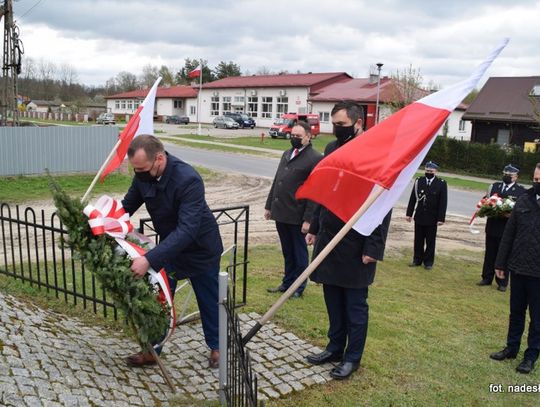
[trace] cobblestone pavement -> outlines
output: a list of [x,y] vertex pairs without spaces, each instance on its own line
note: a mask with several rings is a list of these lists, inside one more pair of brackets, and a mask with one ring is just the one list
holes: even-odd
[[[166,345],[162,358],[176,386],[177,393],[173,394],[162,378],[158,367],[148,367],[141,369],[129,369],[124,362],[124,357],[136,350],[138,346],[131,340],[120,333],[86,325],[80,321],[18,300],[11,296],[0,293],[0,406],[160,406],[175,405],[177,400],[180,405],[197,404],[197,400],[216,400],[218,396],[218,371],[207,369],[208,350],[204,343],[200,324],[178,327],[172,340]],[[277,398],[329,380],[328,367],[308,366],[303,359],[308,353],[320,350],[272,324],[267,324],[247,346],[252,356],[254,369],[259,379],[259,399]],[[245,331],[260,317],[256,314],[239,314]]]

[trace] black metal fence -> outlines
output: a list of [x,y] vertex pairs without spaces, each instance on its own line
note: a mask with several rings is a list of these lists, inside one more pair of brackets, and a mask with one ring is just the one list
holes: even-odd
[[[0,273],[39,289],[43,289],[69,304],[80,305],[85,309],[90,309],[96,314],[101,312],[105,317],[112,315],[116,320],[118,316],[116,308],[94,277],[74,255],[71,249],[64,244],[63,238],[67,237],[67,232],[55,212],[47,216],[44,210],[37,211],[29,207],[22,209],[19,205],[13,207],[3,202],[0,206]],[[213,211],[220,226],[220,230],[229,242],[239,249],[234,251],[234,259],[228,267],[232,282],[233,298],[236,298],[236,292],[240,288],[242,295],[239,305],[245,304],[247,288],[246,284],[247,278],[249,220],[249,205],[240,207],[222,208]],[[150,230],[149,220],[141,221],[141,228]],[[242,238],[242,245],[237,244]]]
[[[248,351],[242,344],[242,335],[238,317],[235,312],[236,306],[234,299],[229,290],[227,302],[225,308],[227,315],[227,383],[224,389],[225,399],[228,406],[254,407],[258,406],[258,402],[257,398],[258,388],[257,378],[251,366],[251,359]],[[260,406],[264,406],[264,402],[261,402]]]

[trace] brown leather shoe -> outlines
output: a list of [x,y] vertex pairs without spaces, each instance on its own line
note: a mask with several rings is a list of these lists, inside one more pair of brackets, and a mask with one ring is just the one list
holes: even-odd
[[220,355],[219,350],[211,350],[210,356],[209,359],[209,368],[210,368],[214,369],[219,368],[219,357]]
[[146,365],[155,365],[157,362],[154,358],[152,354],[149,352],[140,352],[129,356],[125,359],[128,366],[131,367],[142,367]]

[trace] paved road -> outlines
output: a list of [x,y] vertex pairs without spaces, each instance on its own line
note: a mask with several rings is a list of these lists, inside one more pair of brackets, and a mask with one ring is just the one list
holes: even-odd
[[[260,177],[273,177],[279,163],[279,159],[259,156],[246,155],[209,150],[198,149],[183,147],[170,143],[166,143],[168,152],[169,151],[191,164],[202,166],[216,170],[226,172],[233,172]],[[450,188],[449,193],[448,213],[470,217],[474,211],[476,204],[481,196],[480,192],[462,190]],[[412,181],[410,186],[404,193],[398,202],[402,205],[407,205],[412,186]]]

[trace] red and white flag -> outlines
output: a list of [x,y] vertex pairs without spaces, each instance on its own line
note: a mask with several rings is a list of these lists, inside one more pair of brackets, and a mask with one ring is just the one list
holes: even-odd
[[354,139],[322,160],[315,168],[296,194],[297,199],[309,199],[323,205],[346,223],[355,214],[377,185],[385,189],[353,227],[359,233],[368,236],[381,222],[407,187],[435,140],[437,132],[449,115],[477,84],[489,66],[507,44],[509,39],[505,39],[473,73],[469,78],[450,87],[427,96],[409,105]]
[[188,77],[191,78],[195,78],[201,76],[202,69],[200,63],[196,68],[188,73]]
[[121,142],[116,151],[116,153],[112,158],[100,177],[101,182],[103,182],[105,177],[110,173],[118,168],[122,163],[126,155],[130,144],[133,138],[141,134],[145,134],[154,135],[153,121],[155,100],[158,85],[161,80],[161,77],[159,77],[149,91],[143,102],[138,108],[125,127],[119,137]]

